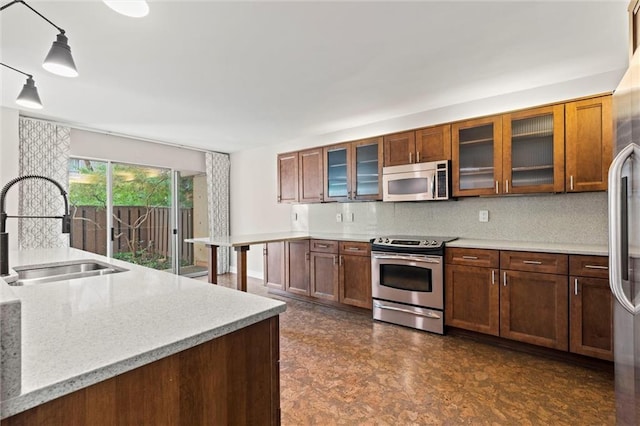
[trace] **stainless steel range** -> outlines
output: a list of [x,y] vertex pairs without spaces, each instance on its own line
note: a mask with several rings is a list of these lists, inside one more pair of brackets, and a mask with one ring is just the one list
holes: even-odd
[[375,238],[372,242],[372,283],[373,315],[374,319],[441,334],[444,334],[444,255],[445,243],[457,239],[452,237],[426,237],[391,236]]

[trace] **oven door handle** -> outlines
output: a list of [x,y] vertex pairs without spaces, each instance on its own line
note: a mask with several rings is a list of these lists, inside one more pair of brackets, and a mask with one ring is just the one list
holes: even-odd
[[424,313],[418,312],[407,309],[405,309],[384,305],[376,301],[374,304],[376,308],[383,309],[405,313],[413,314],[414,315],[421,316],[433,319],[440,319],[441,316],[429,311],[430,312]]
[[392,255],[374,255],[373,258],[380,260],[402,260],[414,262],[429,263],[439,264],[441,259],[426,258],[410,256]]

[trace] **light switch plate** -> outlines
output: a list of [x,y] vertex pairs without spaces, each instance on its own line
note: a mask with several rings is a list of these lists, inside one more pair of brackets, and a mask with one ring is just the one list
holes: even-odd
[[336,216],[336,222],[341,222],[343,221],[343,217],[341,213],[337,213]]
[[489,211],[487,210],[480,210],[479,213],[479,221],[482,222],[488,222],[489,220]]

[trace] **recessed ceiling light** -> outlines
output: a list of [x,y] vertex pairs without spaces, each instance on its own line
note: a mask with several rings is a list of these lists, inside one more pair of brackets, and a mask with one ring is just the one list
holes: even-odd
[[110,8],[117,12],[126,16],[133,17],[143,17],[147,15],[149,11],[149,6],[145,0],[103,0],[106,5]]

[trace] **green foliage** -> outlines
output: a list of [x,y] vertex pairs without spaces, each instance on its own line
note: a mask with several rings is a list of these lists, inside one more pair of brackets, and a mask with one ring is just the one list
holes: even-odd
[[[171,174],[169,170],[142,167],[133,165],[113,164],[113,206],[171,207]],[[106,207],[106,186],[107,164],[103,162],[80,160],[78,164],[72,167],[71,173],[69,197],[71,205],[82,206]],[[180,179],[180,205],[184,208],[193,208],[193,181],[190,177]]]

